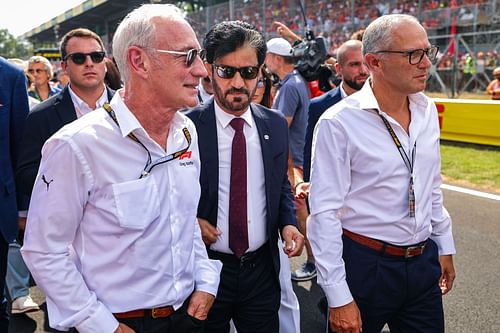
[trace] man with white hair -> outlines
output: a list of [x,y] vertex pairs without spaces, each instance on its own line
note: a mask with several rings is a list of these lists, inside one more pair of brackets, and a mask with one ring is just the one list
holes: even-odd
[[50,325],[61,331],[74,326],[79,332],[200,332],[217,291],[221,266],[220,262],[208,259],[196,218],[196,212],[200,194],[199,176],[200,166],[197,136],[193,123],[177,110],[197,105],[197,86],[201,78],[207,75],[201,57],[200,47],[194,32],[181,11],[171,4],[146,4],[131,12],[118,26],[113,41],[114,55],[126,86],[117,92],[111,102],[64,127],[50,138],[43,147],[41,164],[31,199],[23,255],[38,285],[47,296]]
[[369,25],[363,36],[363,55],[371,76],[360,91],[342,100],[323,114],[316,126],[313,142],[310,200],[311,214],[308,226],[308,234],[316,260],[318,280],[328,298],[330,327],[334,332],[379,333],[386,323],[392,332],[433,333],[444,332],[444,320],[442,296],[452,288],[455,274],[452,256],[455,252],[450,216],[444,207],[441,189],[438,118],[434,103],[423,94],[431,65],[437,54],[438,48],[430,44],[425,30],[414,17],[406,15],[388,15],[379,18]]

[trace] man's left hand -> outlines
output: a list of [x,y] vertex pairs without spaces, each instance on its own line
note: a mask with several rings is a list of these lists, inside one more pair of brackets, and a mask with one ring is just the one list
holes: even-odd
[[439,285],[441,289],[443,295],[449,292],[452,288],[455,277],[456,276],[454,268],[453,259],[452,255],[441,255],[439,259],[441,267],[441,276],[439,280]]
[[215,297],[208,293],[201,291],[194,291],[191,297],[187,311],[188,315],[200,320],[205,320],[211,307],[213,304]]
[[287,225],[283,228],[282,235],[285,244],[284,251],[289,257],[298,256],[302,253],[302,251],[304,244],[304,237],[295,226],[291,225]]

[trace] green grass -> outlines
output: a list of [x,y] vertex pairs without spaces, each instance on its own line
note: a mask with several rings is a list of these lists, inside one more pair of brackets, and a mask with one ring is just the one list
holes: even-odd
[[442,164],[441,169],[443,176],[445,182],[474,188],[490,192],[500,193],[500,148],[492,148],[443,142],[441,145],[441,154]]

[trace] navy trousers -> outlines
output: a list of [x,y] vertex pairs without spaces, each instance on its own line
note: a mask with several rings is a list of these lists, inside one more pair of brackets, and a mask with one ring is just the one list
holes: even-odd
[[5,297],[5,280],[7,267],[8,249],[9,244],[0,233],[0,332],[8,332],[9,322],[9,314],[7,310],[8,306],[7,301]]
[[421,255],[407,259],[383,254],[355,242],[347,237],[343,236],[343,258],[345,263],[347,283],[360,310],[363,324],[363,333],[379,333],[387,323],[392,333],[444,333],[444,317],[441,291],[438,284],[441,273],[437,245],[429,238],[425,250]]
[[213,251],[207,251],[210,258],[221,260],[223,264],[218,292],[205,324],[205,333],[227,333],[231,330],[229,323],[232,318],[238,333],[279,333],[279,327],[278,312],[281,298],[279,282],[274,269],[268,244],[265,244],[253,259],[241,263],[229,257],[233,255],[218,255]]

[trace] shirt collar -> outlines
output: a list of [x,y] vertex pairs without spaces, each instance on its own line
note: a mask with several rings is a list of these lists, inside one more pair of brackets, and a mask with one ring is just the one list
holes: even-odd
[[[360,102],[360,108],[367,110],[377,110],[380,114],[385,114],[380,108],[378,102],[375,97],[371,86],[371,82],[372,78],[370,76],[359,92],[358,99]],[[426,97],[422,92],[419,92],[414,94],[410,94],[408,97],[410,104],[417,104],[420,108],[425,109],[429,106],[429,101]]]
[[114,95],[110,103],[110,105],[116,116],[122,136],[125,137],[135,130],[140,129],[144,130],[139,122],[132,112],[128,108],[124,102],[121,93],[123,93],[123,89],[119,89]]
[[[92,110],[89,105],[85,102],[73,91],[71,87],[71,82],[68,86],[69,93],[74,105],[80,109],[83,110],[88,110],[88,109]],[[96,102],[96,107],[95,109],[101,108],[107,101],[108,103],[108,97],[107,90],[108,89],[104,88],[103,92]]]
[[[237,118],[237,117],[222,110],[222,108],[218,105],[216,100],[214,98],[214,105],[216,118],[223,128],[225,128],[228,126],[232,119]],[[252,115],[249,111],[251,107],[249,106],[245,112],[239,117],[243,119],[244,119],[247,125],[248,125],[253,128],[253,120]]]
[[339,86],[340,88],[341,98],[343,99],[347,97],[348,96],[344,89],[343,88],[344,81],[343,83],[343,80]]

